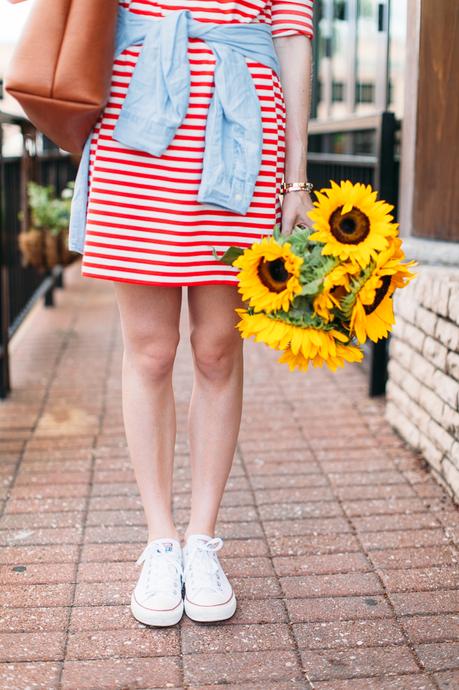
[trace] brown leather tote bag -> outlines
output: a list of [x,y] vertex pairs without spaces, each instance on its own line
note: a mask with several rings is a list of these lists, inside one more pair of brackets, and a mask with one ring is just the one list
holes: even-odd
[[73,153],[80,153],[86,139],[108,99],[113,63],[118,0],[36,0],[8,67],[5,77],[5,89],[18,101],[33,124],[48,137],[63,149]]

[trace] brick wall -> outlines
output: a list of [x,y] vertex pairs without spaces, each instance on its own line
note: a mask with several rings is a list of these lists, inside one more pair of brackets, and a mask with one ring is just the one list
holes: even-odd
[[438,480],[447,487],[450,493],[459,501],[459,269],[443,267],[418,266],[414,269],[418,274],[414,281],[394,296],[396,321],[389,346],[389,378],[387,386],[386,416],[389,422],[408,443],[422,453]]

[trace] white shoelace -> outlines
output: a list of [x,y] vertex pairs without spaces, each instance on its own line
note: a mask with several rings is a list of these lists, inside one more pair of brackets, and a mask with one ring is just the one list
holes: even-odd
[[202,589],[209,590],[219,593],[222,589],[219,573],[220,568],[216,554],[216,552],[222,548],[223,542],[222,538],[217,537],[205,542],[196,542],[194,546],[188,555],[184,573],[185,580],[187,577],[191,578],[191,584],[196,593]]
[[145,593],[147,597],[160,593],[171,594],[179,594],[183,575],[183,570],[180,561],[166,549],[165,545],[160,543],[151,543],[146,546],[136,562],[137,566],[146,561],[146,570]]

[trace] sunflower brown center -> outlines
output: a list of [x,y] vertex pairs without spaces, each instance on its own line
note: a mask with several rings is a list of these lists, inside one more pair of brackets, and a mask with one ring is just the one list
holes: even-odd
[[280,292],[285,289],[290,275],[286,269],[283,258],[279,258],[271,261],[261,260],[258,266],[258,275],[261,282],[272,292]]
[[330,230],[333,235],[340,243],[351,244],[357,244],[363,241],[368,235],[370,231],[370,223],[368,217],[360,209],[353,207],[348,213],[342,214],[341,211],[344,206],[340,206],[332,213],[329,219]]
[[334,286],[330,291],[331,294],[338,300],[339,300],[346,296],[347,292],[344,286],[337,285],[339,286]]
[[376,289],[375,299],[371,305],[364,305],[364,312],[368,315],[375,311],[387,293],[389,289],[391,282],[391,275],[386,275],[382,277],[382,283],[380,287]]

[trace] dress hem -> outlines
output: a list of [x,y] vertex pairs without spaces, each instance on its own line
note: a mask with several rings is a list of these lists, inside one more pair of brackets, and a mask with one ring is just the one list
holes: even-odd
[[172,283],[163,283],[137,280],[101,275],[97,275],[81,271],[80,275],[89,278],[134,284],[155,286],[164,287],[190,287],[202,285],[209,285],[213,284],[218,285],[231,285],[238,286],[238,281],[221,280],[202,280],[190,282]]

